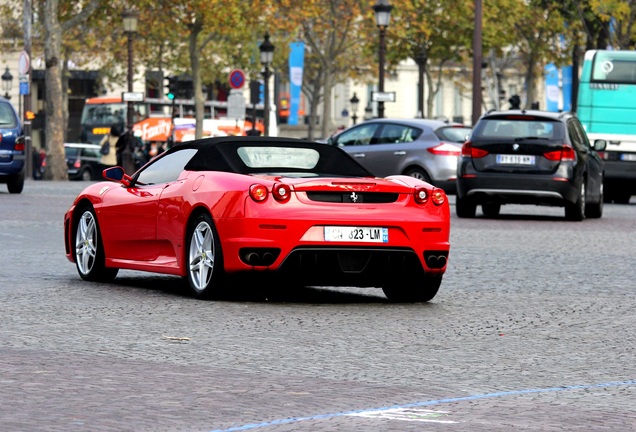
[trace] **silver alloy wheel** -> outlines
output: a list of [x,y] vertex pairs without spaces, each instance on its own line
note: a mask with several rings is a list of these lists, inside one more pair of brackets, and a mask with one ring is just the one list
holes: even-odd
[[206,222],[202,220],[193,231],[190,243],[189,254],[189,263],[190,279],[194,289],[199,292],[204,291],[210,282],[213,273],[215,256],[213,232],[210,225]]
[[86,275],[90,273],[94,266],[97,252],[97,230],[95,218],[92,212],[87,210],[82,215],[78,224],[77,228],[75,246],[76,259],[78,268],[81,274]]

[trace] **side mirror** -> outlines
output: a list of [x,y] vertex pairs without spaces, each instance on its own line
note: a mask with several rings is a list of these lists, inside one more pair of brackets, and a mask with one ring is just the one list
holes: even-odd
[[606,149],[607,143],[605,140],[601,139],[598,139],[594,141],[593,147],[595,151],[603,151]]
[[125,186],[130,186],[132,178],[125,173],[123,168],[118,166],[107,168],[107,169],[103,170],[102,175],[105,179],[122,183]]

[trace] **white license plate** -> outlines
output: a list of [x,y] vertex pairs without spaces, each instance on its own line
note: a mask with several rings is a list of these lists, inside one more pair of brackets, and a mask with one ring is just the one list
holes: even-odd
[[636,161],[636,154],[630,153],[623,153],[622,155],[621,153],[620,159],[624,161]]
[[324,237],[325,241],[363,242],[384,243],[388,243],[388,228],[380,227],[361,227],[339,226],[324,226]]
[[499,154],[495,157],[498,164],[506,164],[527,165],[535,165],[535,155],[511,155]]

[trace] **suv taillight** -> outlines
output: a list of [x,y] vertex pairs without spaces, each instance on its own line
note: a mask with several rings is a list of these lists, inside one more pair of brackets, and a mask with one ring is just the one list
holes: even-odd
[[473,147],[471,141],[467,141],[463,144],[461,152],[461,156],[465,157],[476,158],[480,158],[485,157],[489,153],[485,150]]
[[571,145],[564,144],[561,149],[544,153],[544,157],[549,160],[554,161],[576,161],[576,153]]

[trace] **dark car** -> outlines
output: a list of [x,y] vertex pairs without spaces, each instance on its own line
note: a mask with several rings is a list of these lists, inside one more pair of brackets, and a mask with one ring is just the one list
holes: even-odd
[[73,143],[65,143],[65,156],[67,167],[67,173],[70,180],[98,180],[102,178],[102,172],[104,168],[101,162],[100,146],[95,144]]
[[24,185],[26,165],[26,150],[24,129],[17,112],[13,106],[7,99],[0,97],[0,183],[6,183],[9,193],[21,193],[23,189]]
[[340,146],[373,174],[381,177],[399,174],[412,176],[442,188],[448,193],[455,193],[457,162],[461,149],[461,145],[471,131],[470,127],[457,123],[449,123],[443,120],[423,119],[372,119],[351,127],[328,139],[329,144]]
[[483,214],[487,217],[497,217],[503,204],[526,204],[564,207],[566,220],[580,221],[586,218],[601,218],[603,209],[603,187],[604,165],[597,151],[603,151],[607,143],[603,140],[597,140],[591,145],[581,124],[574,113],[527,110],[488,112],[478,120],[468,140],[463,146],[458,165],[456,212],[458,217],[475,217],[477,205],[481,205]]

